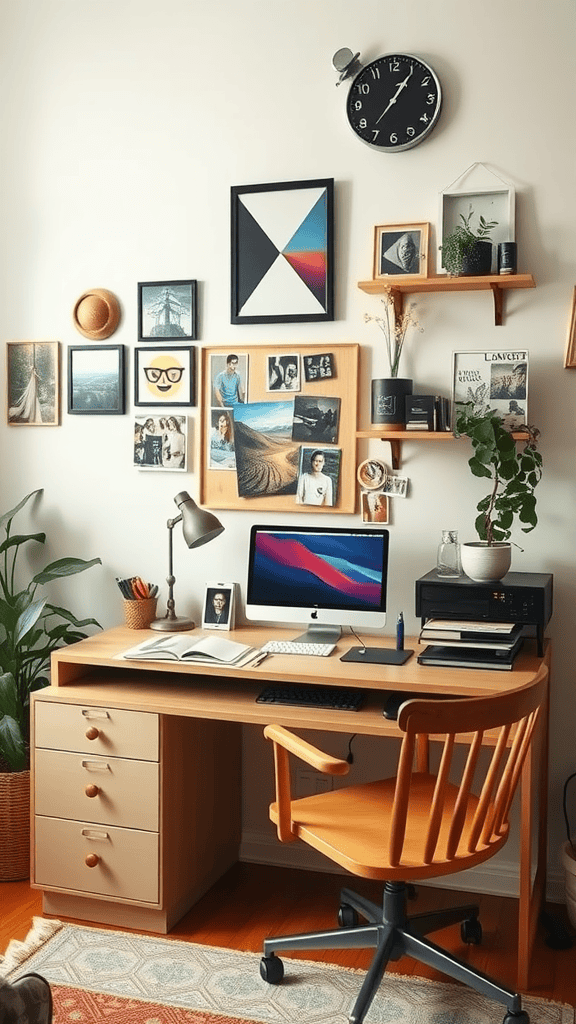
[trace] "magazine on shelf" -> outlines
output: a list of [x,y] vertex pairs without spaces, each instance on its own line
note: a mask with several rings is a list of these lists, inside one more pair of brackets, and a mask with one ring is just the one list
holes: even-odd
[[169,634],[151,640],[147,640],[124,652],[121,657],[128,660],[145,661],[171,661],[198,664],[227,665],[235,667],[241,667],[249,662],[259,654],[259,650],[249,645],[228,640],[220,636],[201,636],[193,639],[189,635]]
[[509,651],[500,651],[475,647],[463,649],[432,645],[427,647],[417,658],[418,664],[446,667],[455,667],[481,669],[512,670],[514,660],[523,643],[521,637]]
[[528,421],[528,351],[524,349],[486,351],[462,351],[453,353],[453,401],[455,418],[462,403],[472,403],[473,415],[481,415],[489,409],[495,410],[501,419],[504,427],[512,433]]
[[422,628],[419,637],[420,641],[454,645],[459,644],[490,646],[500,646],[507,648],[513,645],[523,632],[523,625],[513,624],[485,623],[451,623],[447,620],[429,620]]

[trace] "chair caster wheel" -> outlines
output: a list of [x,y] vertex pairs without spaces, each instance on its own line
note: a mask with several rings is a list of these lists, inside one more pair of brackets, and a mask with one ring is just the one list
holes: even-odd
[[262,957],[260,963],[260,974],[263,980],[270,984],[279,984],[283,980],[284,974],[284,968],[282,960],[273,954],[271,957]]
[[358,912],[351,906],[345,903],[340,905],[338,912],[338,923],[339,927],[344,928],[356,927],[359,923]]
[[468,918],[461,923],[461,938],[463,943],[479,945],[482,940],[482,927],[478,918]]
[[509,1011],[504,1018],[503,1024],[530,1024],[530,1019],[528,1013],[522,1010],[517,1013]]

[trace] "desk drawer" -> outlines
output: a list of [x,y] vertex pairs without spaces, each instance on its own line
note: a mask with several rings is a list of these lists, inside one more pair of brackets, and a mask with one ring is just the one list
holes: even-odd
[[[88,822],[73,822],[60,819],[37,816],[35,822],[35,882],[41,886],[55,887],[63,891],[73,891],[88,895],[104,895],[157,904],[159,899],[159,836],[155,833],[108,826],[98,826]],[[90,868],[85,861],[91,857],[97,862]]]
[[87,753],[157,761],[159,754],[159,716],[153,713],[64,704],[38,700],[35,704],[35,746],[53,749],[70,750]]
[[35,813],[45,816],[96,822],[149,831],[159,831],[159,763],[82,754],[38,748],[35,755]]

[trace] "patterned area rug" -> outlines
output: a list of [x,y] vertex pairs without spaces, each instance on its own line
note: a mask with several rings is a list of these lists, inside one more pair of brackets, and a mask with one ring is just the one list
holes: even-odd
[[[54,988],[56,1024],[226,1024],[249,1021],[270,1024],[346,1024],[364,972],[285,958],[285,979],[282,985],[270,986],[259,978],[259,955],[167,939],[66,924],[36,918],[34,930],[24,943],[12,942],[0,962],[0,974],[9,978],[33,971],[46,977]],[[504,1017],[504,1008],[459,985],[388,974],[367,1014],[366,1024],[493,1024]],[[575,1024],[574,1008],[526,997],[524,1004],[533,1024]]]

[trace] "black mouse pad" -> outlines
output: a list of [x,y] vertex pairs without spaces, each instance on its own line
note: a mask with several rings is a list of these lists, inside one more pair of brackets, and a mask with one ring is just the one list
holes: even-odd
[[414,652],[410,649],[402,650],[374,647],[354,647],[341,656],[340,660],[347,662],[356,662],[368,664],[379,664],[402,665],[411,657]]

